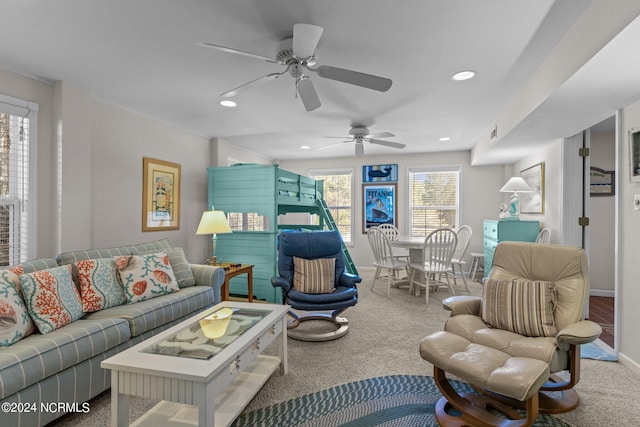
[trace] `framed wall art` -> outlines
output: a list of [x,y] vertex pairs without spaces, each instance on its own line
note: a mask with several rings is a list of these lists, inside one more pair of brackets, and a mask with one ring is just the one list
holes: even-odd
[[142,231],[178,230],[180,226],[180,193],[181,165],[151,158],[143,157],[143,188]]
[[630,175],[630,181],[635,182],[640,182],[640,127],[635,127],[629,130],[629,155],[630,163],[629,167]]
[[383,165],[364,165],[362,168],[362,183],[385,182],[398,182],[398,164],[385,164]]
[[610,196],[615,195],[615,171],[611,170],[605,170],[592,166],[590,169],[590,196]]
[[544,208],[545,193],[544,184],[544,162],[543,162],[521,171],[520,175],[531,188],[533,190],[528,193],[519,193],[520,209],[520,213],[529,214],[544,214]]
[[378,226],[382,224],[390,224],[398,227],[397,220],[397,206],[396,202],[397,194],[397,184],[363,184],[363,233],[366,233],[369,228]]

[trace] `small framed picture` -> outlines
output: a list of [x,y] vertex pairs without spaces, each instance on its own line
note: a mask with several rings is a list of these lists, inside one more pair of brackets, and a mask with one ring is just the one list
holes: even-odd
[[383,165],[364,165],[362,168],[362,183],[387,182],[398,182],[398,164],[385,164]]
[[519,193],[520,207],[520,213],[533,214],[544,214],[544,208],[545,193],[544,182],[544,162],[543,162],[521,171],[520,175],[533,191],[526,193]]
[[176,230],[180,229],[180,192],[181,166],[175,163],[144,157],[143,162],[143,194],[142,231]]

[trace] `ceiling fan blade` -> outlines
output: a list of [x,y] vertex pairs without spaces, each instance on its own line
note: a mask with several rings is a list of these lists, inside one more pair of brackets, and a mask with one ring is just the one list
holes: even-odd
[[383,92],[386,92],[391,86],[393,82],[389,79],[368,74],[329,66],[321,66],[316,69],[314,69],[321,77],[339,81]]
[[364,155],[364,148],[362,143],[361,142],[357,142],[355,148],[355,156],[358,157],[363,157]]
[[305,107],[306,111],[312,111],[320,107],[321,103],[312,82],[309,78],[305,76],[305,77],[298,79],[296,84],[298,92]]
[[388,132],[383,132],[381,133],[369,134],[368,133],[367,138],[385,138],[392,137],[396,136],[392,133]]
[[197,45],[217,50],[228,53],[236,54],[253,58],[261,60],[272,63],[278,63],[275,59],[270,58],[260,55],[231,48],[217,45],[210,43],[202,42],[197,44]]
[[369,143],[375,144],[382,145],[395,148],[403,148],[407,145],[403,144],[394,142],[380,140],[374,139],[368,139]]
[[340,141],[342,142],[338,142],[330,144],[323,146],[317,148],[317,150],[320,150],[332,147],[338,145],[348,142],[352,142],[350,141]]
[[323,31],[323,28],[315,25],[307,24],[295,24],[293,32],[293,44],[292,48],[295,56],[300,59],[305,59],[313,56],[317,47],[318,43]]
[[269,80],[275,79],[282,75],[282,73],[273,73],[268,75],[260,77],[242,85],[235,88],[224,93],[219,96],[222,98],[231,98],[236,96],[240,93],[245,91],[256,85]]

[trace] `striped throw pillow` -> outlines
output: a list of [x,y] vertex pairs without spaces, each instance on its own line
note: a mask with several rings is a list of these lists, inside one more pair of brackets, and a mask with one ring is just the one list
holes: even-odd
[[332,293],[335,289],[335,258],[303,259],[305,258],[293,257],[294,269],[293,288],[302,293],[315,294]]
[[482,317],[483,321],[494,328],[506,330],[529,337],[555,337],[557,333],[554,316],[556,301],[556,295],[555,284],[543,281],[516,281],[488,279],[484,282],[482,298]]

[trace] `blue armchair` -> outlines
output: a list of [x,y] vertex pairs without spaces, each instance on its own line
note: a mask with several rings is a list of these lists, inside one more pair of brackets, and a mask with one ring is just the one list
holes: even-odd
[[[357,283],[361,282],[361,277],[347,273],[342,252],[342,240],[338,231],[318,231],[316,232],[282,232],[279,236],[278,267],[279,277],[272,277],[272,286],[281,288],[283,293],[283,301],[291,306],[288,336],[296,339],[306,341],[324,341],[336,339],[348,333],[348,319],[339,316],[343,311],[357,303]],[[305,293],[294,287],[295,263],[294,257],[306,260],[328,259],[335,258],[334,286],[331,291],[320,293]],[[324,320],[333,322],[338,328],[329,332],[321,332],[294,330],[301,322],[307,320]]]

